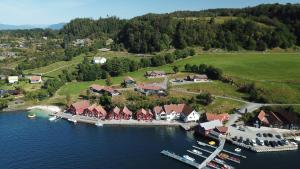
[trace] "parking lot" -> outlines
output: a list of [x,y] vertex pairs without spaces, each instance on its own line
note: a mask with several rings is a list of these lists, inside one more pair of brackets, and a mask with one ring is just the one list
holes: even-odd
[[229,132],[228,139],[232,141],[233,143],[238,145],[258,152],[269,151],[280,151],[287,150],[296,149],[298,148],[298,144],[285,140],[280,133],[273,129],[261,129],[249,127],[231,125],[230,127],[229,125]]

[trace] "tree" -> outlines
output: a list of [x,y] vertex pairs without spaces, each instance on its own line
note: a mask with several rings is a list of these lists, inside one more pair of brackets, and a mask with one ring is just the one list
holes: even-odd
[[179,71],[179,67],[177,66],[173,66],[173,70],[176,75]]
[[196,103],[201,104],[206,106],[212,103],[213,102],[213,98],[211,94],[209,93],[202,93],[198,95],[197,95],[195,99]]
[[99,102],[99,104],[104,106],[108,109],[110,109],[112,105],[112,101],[110,96],[106,93],[105,93],[100,97]]
[[110,75],[108,75],[105,81],[107,86],[111,86],[112,84],[112,79]]
[[191,72],[192,70],[192,66],[190,64],[186,64],[185,67],[185,71],[187,72]]

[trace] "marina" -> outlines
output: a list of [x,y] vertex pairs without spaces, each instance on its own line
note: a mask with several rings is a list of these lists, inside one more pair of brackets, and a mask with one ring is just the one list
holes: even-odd
[[170,152],[166,150],[162,150],[164,151],[161,151],[161,155],[162,154],[169,157],[177,160],[189,165],[200,169],[200,164],[194,161],[186,159],[186,158],[180,156],[175,154],[175,153]]

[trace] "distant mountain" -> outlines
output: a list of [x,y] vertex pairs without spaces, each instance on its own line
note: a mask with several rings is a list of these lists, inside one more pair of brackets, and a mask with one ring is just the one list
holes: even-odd
[[25,29],[30,29],[37,28],[35,26],[31,25],[14,25],[0,24],[0,30],[10,30]]
[[48,26],[47,28],[51,29],[56,30],[62,29],[63,27],[66,23],[59,23],[57,24],[53,24]]
[[19,30],[29,29],[40,28],[44,29],[47,28],[51,29],[56,30],[62,29],[65,24],[66,23],[57,23],[59,24],[45,25],[14,25],[4,24],[0,24],[0,30],[16,30],[21,29]]

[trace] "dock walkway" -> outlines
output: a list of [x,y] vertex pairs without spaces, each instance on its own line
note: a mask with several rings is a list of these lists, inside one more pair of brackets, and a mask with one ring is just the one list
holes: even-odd
[[175,153],[170,152],[166,150],[162,150],[164,151],[160,151],[162,152],[160,153],[164,155],[172,158],[187,164],[189,165],[197,168],[200,169],[200,164],[194,161],[188,160],[180,156],[175,154]]

